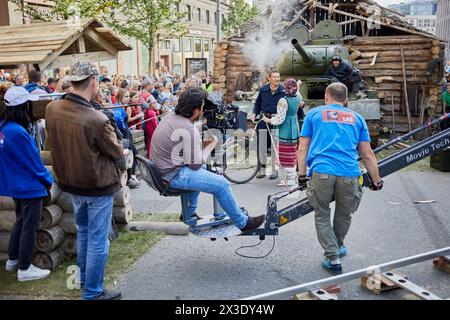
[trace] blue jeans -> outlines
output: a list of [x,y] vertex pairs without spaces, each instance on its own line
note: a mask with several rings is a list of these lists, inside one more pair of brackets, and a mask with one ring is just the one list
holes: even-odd
[[192,192],[182,195],[181,198],[183,209],[183,214],[187,225],[195,225],[195,213],[197,206],[200,192],[204,192],[215,195],[220,205],[236,226],[241,229],[246,225],[248,218],[239,207],[232,192],[230,184],[223,176],[210,172],[203,168],[197,170],[193,170],[186,166],[179,170],[179,173],[170,181],[169,188],[184,190],[192,190]]
[[113,203],[113,195],[103,196],[81,196],[72,194],[72,199],[76,223],[78,227],[77,240],[77,263],[80,273],[80,282],[83,286],[82,298],[85,300],[90,300],[100,295],[104,290],[104,271],[108,256],[109,250],[109,242],[108,237],[111,224]]

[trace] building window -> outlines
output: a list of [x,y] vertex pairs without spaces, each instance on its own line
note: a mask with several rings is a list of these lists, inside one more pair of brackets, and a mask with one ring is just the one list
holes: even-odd
[[183,51],[188,52],[192,52],[192,38],[185,38],[185,50]]
[[187,13],[188,13],[187,17],[188,21],[191,21],[191,17],[192,13],[191,11],[191,7],[190,5],[186,5],[187,9]]
[[180,38],[177,38],[173,39],[173,51],[176,52],[180,52]]
[[202,39],[200,38],[196,38],[195,41],[195,52],[202,52]]
[[214,17],[214,21],[216,26],[218,22],[217,19],[217,12],[215,12]]
[[174,64],[172,70],[173,70],[173,74],[181,75],[182,74],[181,69],[181,64]]
[[206,22],[209,26],[210,22],[210,11],[208,10],[206,10]]
[[205,39],[204,42],[204,50],[205,52],[209,52],[210,50],[210,41],[207,39]]
[[201,16],[201,8],[197,8],[198,20],[200,23],[202,21]]
[[170,40],[160,40],[159,43],[159,49],[162,50],[170,50]]

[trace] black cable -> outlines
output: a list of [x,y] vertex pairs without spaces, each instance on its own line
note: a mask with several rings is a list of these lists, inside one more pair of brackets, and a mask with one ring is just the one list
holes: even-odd
[[246,248],[254,248],[260,245],[262,245],[261,244],[263,240],[260,240],[259,243],[255,244],[256,245],[244,246],[240,247],[235,250],[235,254],[241,257],[246,258],[250,258],[257,259],[264,258],[271,254],[275,246],[275,236],[273,236],[273,240],[272,247],[268,253],[262,256],[249,256],[238,253],[239,250]]

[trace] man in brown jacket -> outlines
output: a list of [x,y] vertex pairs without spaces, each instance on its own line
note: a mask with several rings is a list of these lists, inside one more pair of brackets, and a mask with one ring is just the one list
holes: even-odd
[[79,280],[83,291],[82,296],[85,300],[98,299],[106,300],[113,299],[120,299],[120,292],[106,291],[103,286],[104,272],[109,250],[108,236],[112,218],[113,194],[120,190],[120,176],[114,161],[123,156],[124,151],[122,145],[118,140],[108,119],[103,113],[94,109],[89,101],[98,93],[98,72],[95,67],[87,62],[78,62],[71,69],[68,79],[72,84],[73,88],[72,92],[65,95],[63,99],[51,102],[47,107],[45,115],[47,135],[47,143],[51,152],[53,163],[53,167],[61,189],[71,194],[76,222],[78,227],[77,242],[77,265],[79,269]]

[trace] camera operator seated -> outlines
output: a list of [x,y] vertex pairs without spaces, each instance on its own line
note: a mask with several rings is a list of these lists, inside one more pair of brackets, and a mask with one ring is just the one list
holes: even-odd
[[191,87],[182,93],[175,109],[175,113],[164,117],[156,129],[152,138],[150,158],[160,171],[163,178],[172,189],[187,190],[193,191],[181,196],[185,224],[193,227],[200,217],[196,214],[199,192],[205,192],[215,195],[220,205],[231,219],[235,226],[244,232],[256,229],[265,221],[265,214],[255,217],[248,217],[245,210],[239,207],[232,192],[230,184],[223,176],[213,173],[203,168],[203,162],[208,158],[218,141],[217,136],[210,141],[204,143],[204,147],[202,151],[201,135],[199,130],[194,124],[202,115],[206,92],[200,88]]

